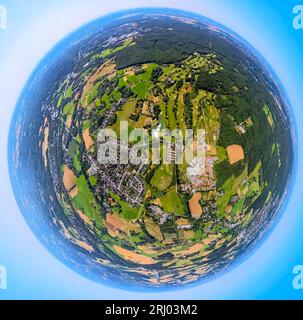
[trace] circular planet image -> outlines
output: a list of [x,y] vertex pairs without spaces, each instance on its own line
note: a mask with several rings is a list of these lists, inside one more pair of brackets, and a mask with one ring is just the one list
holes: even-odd
[[39,64],[28,81],[16,107],[10,130],[8,155],[12,186],[22,214],[36,236],[48,250],[72,269],[95,281],[117,287],[141,289],[145,287],[167,289],[196,283],[222,273],[252,251],[276,221],[289,189],[293,166],[293,143],[292,120],[289,114],[290,107],[285,93],[279,81],[264,59],[246,42],[227,28],[196,14],[169,9],[139,9],[116,13],[91,22],[62,40]]

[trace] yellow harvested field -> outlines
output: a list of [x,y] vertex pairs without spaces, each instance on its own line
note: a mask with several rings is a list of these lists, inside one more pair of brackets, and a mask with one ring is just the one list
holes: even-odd
[[135,252],[128,250],[116,245],[114,245],[114,248],[117,253],[127,260],[129,260],[135,263],[143,265],[148,265],[157,263],[158,262],[151,258],[150,257],[135,253]]
[[196,219],[200,218],[203,212],[202,208],[199,202],[200,201],[202,196],[200,192],[196,192],[193,196],[188,202],[190,210],[192,217]]
[[[116,238],[119,237],[119,232],[117,231],[113,231],[115,230],[108,229],[108,233],[112,238]],[[105,224],[107,227],[106,223],[105,221]]]
[[93,247],[85,242],[77,239],[74,240],[76,241],[74,241],[76,245],[77,245],[84,249],[90,253],[94,251]]
[[147,245],[140,245],[139,244],[138,249],[144,253],[149,254],[157,254],[160,252],[158,251],[153,249]]
[[75,186],[75,175],[73,171],[66,165],[64,165],[63,172],[63,183],[65,188],[69,193]]
[[150,115],[149,109],[149,105],[146,101],[143,103],[142,114],[149,115]]
[[199,252],[200,250],[204,248],[204,245],[199,243],[196,243],[196,244],[190,247],[186,250],[175,252],[172,253],[176,256],[182,256],[191,255],[191,254]]
[[72,119],[73,119],[71,114],[68,114],[67,119],[66,117],[66,122],[65,123],[67,128],[70,128],[72,123]]
[[150,235],[160,241],[164,240],[163,239],[163,236],[159,225],[154,223],[154,221],[150,218],[146,218],[145,220],[145,224],[146,230]]
[[198,243],[194,245],[189,248],[188,251],[191,253],[195,253],[201,250],[201,248],[202,250],[204,246],[202,244]]
[[86,102],[85,100],[87,96],[93,87],[95,82],[102,77],[109,76],[114,73],[115,73],[116,68],[116,64],[113,63],[112,60],[108,60],[100,66],[96,72],[89,78],[85,86],[84,85],[83,93],[81,98],[82,106],[86,107]]
[[162,204],[160,198],[158,198],[154,200],[153,199],[152,204],[158,205],[156,206],[162,207]]
[[179,226],[184,226],[190,224],[189,220],[185,218],[178,218],[180,219],[176,220],[176,224]]
[[203,242],[204,245],[208,245],[212,242],[216,240],[222,236],[221,234],[215,234],[213,235],[209,235],[208,238],[204,239]]
[[78,192],[79,191],[77,186],[75,186],[69,193],[70,197],[73,198],[77,196]]
[[150,189],[148,189],[145,195],[145,199],[149,199],[150,198],[152,194]]
[[211,145],[210,146],[210,152],[211,156],[217,156],[217,148],[215,146]]
[[141,232],[142,230],[139,223],[132,221],[127,221],[123,220],[125,224],[126,228],[127,231],[137,233]]
[[228,157],[229,162],[231,165],[236,163],[239,161],[244,159],[245,158],[244,153],[242,146],[238,145],[231,145],[226,148],[226,149]]
[[42,145],[42,155],[43,157],[45,169],[47,166],[47,153],[48,147],[49,133],[49,129],[48,125],[47,118],[45,118],[45,125],[47,125],[44,130],[44,139]]
[[83,211],[77,210],[77,212],[82,220],[86,223],[92,226],[93,225],[92,221],[82,212]]
[[107,213],[106,218],[106,224],[108,228],[114,231],[116,231],[116,229],[123,231],[123,232],[127,230],[126,229],[125,221],[115,214]]
[[192,230],[183,230],[183,234],[185,239],[190,239],[194,237],[195,236],[195,232]]
[[91,136],[90,137],[90,133],[89,128],[88,128],[84,130],[82,134],[85,145],[86,150],[88,150],[92,147],[93,143],[93,140]]

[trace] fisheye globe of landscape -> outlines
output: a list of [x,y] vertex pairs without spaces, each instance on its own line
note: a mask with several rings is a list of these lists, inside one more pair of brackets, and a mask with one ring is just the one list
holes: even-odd
[[[282,87],[267,64],[246,42],[224,27],[196,14],[168,9],[142,9],[117,13],[97,20],[81,28],[63,40],[40,63],[27,83],[14,113],[9,140],[9,163],[13,188],[22,213],[35,234],[45,247],[68,266],[89,278],[109,285],[127,288],[170,288],[186,285],[222,272],[240,257],[250,252],[276,220],[288,192],[293,165],[293,133],[288,101]],[[204,157],[182,162],[177,161],[177,144],[166,145],[166,161],[160,156],[160,161],[124,162],[106,163],[101,162],[99,134],[101,129],[109,129],[118,139],[106,143],[120,154],[122,149],[130,156],[138,151],[134,140],[126,145],[122,140],[121,123],[128,123],[127,133],[132,134],[137,129],[144,129],[147,134],[146,144],[150,145],[164,131],[178,130],[183,133],[192,128],[191,148],[195,151],[197,142],[195,138],[200,129],[204,134]],[[160,155],[164,154],[164,138],[159,137]]]

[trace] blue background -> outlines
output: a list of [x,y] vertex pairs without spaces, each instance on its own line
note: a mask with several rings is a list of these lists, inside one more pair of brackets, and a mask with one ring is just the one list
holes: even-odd
[[[292,286],[293,275],[292,270],[295,265],[303,264],[303,179],[302,156],[303,90],[303,30],[295,30],[292,26],[293,15],[292,8],[301,0],[196,0],[177,1],[163,0],[113,0],[109,1],[95,0],[55,0],[51,1],[29,0],[0,0],[0,4],[7,6],[7,30],[0,30],[0,181],[0,265],[7,267],[7,290],[0,290],[0,299],[18,299],[22,298],[33,299],[212,299],[303,299],[303,290],[295,290]],[[10,184],[6,158],[8,129],[14,107],[27,78],[47,51],[66,35],[86,22],[110,12],[122,9],[153,6],[172,7],[196,12],[223,24],[239,34],[256,48],[265,58],[276,72],[289,95],[298,129],[298,137],[295,148],[298,164],[295,185],[282,218],[272,232],[253,254],[242,263],[220,277],[195,287],[182,290],[166,292],[131,292],[115,289],[92,282],[75,273],[60,262],[47,251],[33,235],[23,218],[16,204]]]

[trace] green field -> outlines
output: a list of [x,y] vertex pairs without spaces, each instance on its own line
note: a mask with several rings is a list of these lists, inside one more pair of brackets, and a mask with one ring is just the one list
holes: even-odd
[[63,115],[68,116],[66,115],[71,115],[73,114],[75,109],[75,105],[72,103],[68,103],[64,106],[63,111]]
[[129,46],[133,45],[134,43],[132,39],[133,38],[128,38],[130,39],[125,40],[123,44],[122,45],[115,48],[114,49],[110,48],[106,49],[99,54],[94,55],[92,58],[92,59],[96,59],[105,58],[122,50]]
[[181,216],[186,215],[187,211],[187,205],[185,200],[179,196],[174,188],[173,188],[162,197],[160,199],[162,206],[163,210],[169,212],[176,214],[174,215],[179,215]]
[[174,175],[174,169],[173,165],[172,165],[163,164],[158,167],[153,176],[150,182],[151,185],[157,189],[161,191],[164,191],[168,189],[171,185],[173,181]]
[[127,220],[129,220],[138,219],[138,218],[140,214],[140,208],[138,207],[134,208],[131,206],[126,202],[122,201],[120,197],[112,192],[110,192],[111,197],[118,203],[121,209],[121,213],[123,217]]
[[75,182],[77,187],[78,187],[78,193],[72,200],[76,208],[77,208],[82,211],[89,218],[93,221],[95,221],[98,226],[102,225],[103,223],[102,218],[100,214],[100,209],[93,195],[88,186],[87,180],[86,179],[84,175],[79,176],[81,177],[77,177]]

